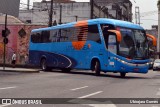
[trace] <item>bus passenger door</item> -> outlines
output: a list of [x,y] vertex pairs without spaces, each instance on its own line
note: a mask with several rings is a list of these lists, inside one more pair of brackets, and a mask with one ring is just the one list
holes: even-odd
[[115,53],[116,55],[117,53],[117,39],[115,34],[111,33],[109,33],[108,38],[108,70],[111,71],[115,71],[116,67]]

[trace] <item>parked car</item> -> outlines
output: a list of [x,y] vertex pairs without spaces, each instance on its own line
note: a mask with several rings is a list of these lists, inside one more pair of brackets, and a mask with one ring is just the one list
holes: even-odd
[[160,59],[156,59],[154,62],[153,67],[153,71],[158,70],[160,70]]

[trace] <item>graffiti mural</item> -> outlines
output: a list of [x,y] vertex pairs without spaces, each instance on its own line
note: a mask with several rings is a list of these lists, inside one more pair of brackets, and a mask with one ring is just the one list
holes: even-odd
[[[9,25],[6,27],[10,30],[10,34],[8,35],[8,39],[9,41],[7,45],[6,46],[6,63],[9,64],[11,63],[11,58],[14,51],[16,52],[17,58],[17,64],[24,64],[24,57],[27,53],[28,54],[29,45],[30,33],[32,29],[40,28],[44,27],[48,27],[47,26],[39,25]],[[3,63],[4,47],[2,34],[0,32],[0,63]],[[4,28],[4,25],[0,25],[0,30],[1,32]],[[20,31],[21,30],[24,32],[20,33]],[[21,35],[22,34],[24,35]]]

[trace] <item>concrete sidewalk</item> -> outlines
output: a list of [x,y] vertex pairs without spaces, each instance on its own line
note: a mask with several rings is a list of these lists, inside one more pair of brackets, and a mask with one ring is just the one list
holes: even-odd
[[5,71],[1,65],[0,70],[0,71],[7,72],[18,72],[31,73],[39,73],[40,71],[40,69],[36,69],[35,67],[35,69],[31,68],[20,68],[14,67],[16,68],[10,67],[5,67]]

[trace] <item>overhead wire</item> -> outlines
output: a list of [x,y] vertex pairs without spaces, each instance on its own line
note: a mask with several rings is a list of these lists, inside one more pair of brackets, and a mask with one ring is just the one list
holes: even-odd
[[158,21],[160,20],[150,19],[140,19],[143,20],[149,20],[154,21]]
[[144,17],[149,16],[156,14],[158,14],[158,11],[151,11],[147,12],[141,13],[140,17]]
[[[159,13],[158,12],[157,10],[153,10],[155,11],[150,11],[142,12],[140,13],[140,17],[146,17],[151,16]],[[135,14],[133,14],[133,19],[135,19]]]

